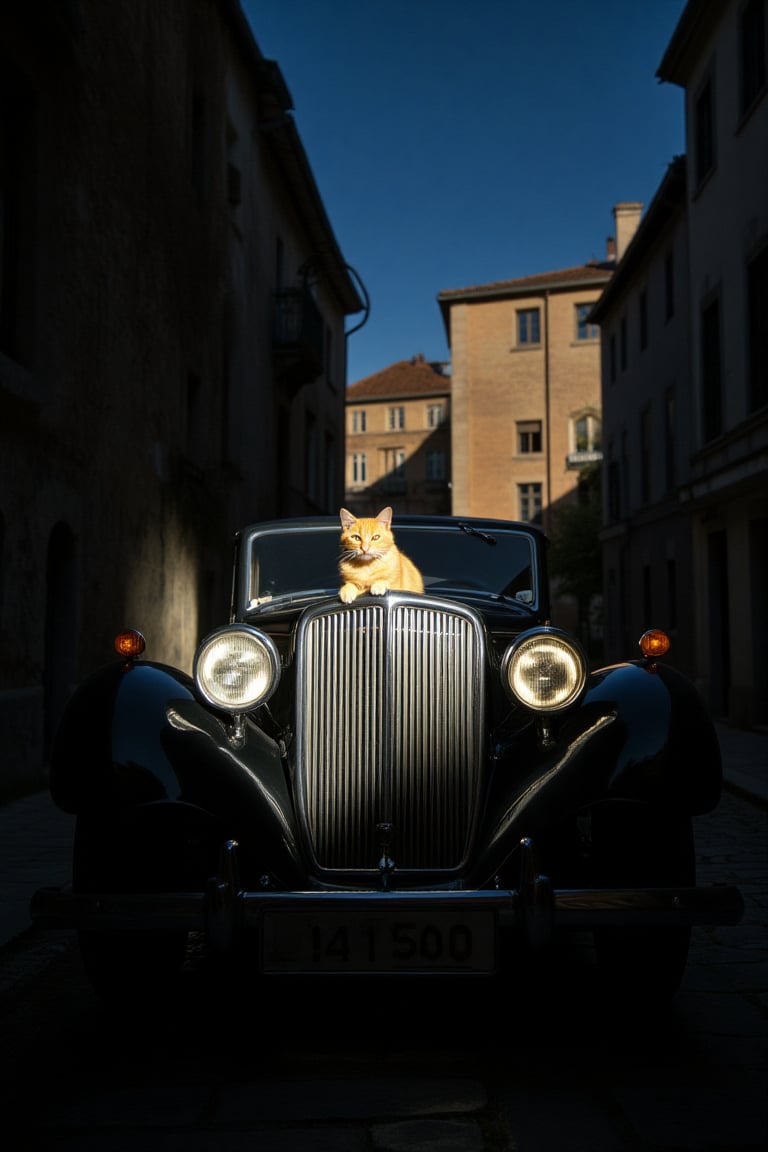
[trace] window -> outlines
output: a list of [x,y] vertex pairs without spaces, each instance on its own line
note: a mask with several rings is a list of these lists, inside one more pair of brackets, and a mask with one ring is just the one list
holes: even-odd
[[648,343],[648,309],[647,290],[642,290],[639,295],[638,302],[639,340],[641,350],[646,350]]
[[362,433],[366,432],[367,426],[367,414],[365,409],[352,410],[352,433]]
[[650,487],[651,465],[651,418],[650,409],[646,407],[640,414],[640,478],[641,502],[646,505],[650,500],[651,492]]
[[275,289],[277,293],[281,292],[284,286],[285,268],[284,245],[282,239],[277,237],[275,247]]
[[642,602],[643,620],[647,622],[652,619],[652,590],[651,569],[649,565],[644,565],[642,569],[641,579],[642,585]]
[[577,453],[592,452],[599,452],[601,448],[601,436],[602,428],[600,419],[594,413],[583,413],[573,420],[571,430],[573,447]]
[[405,467],[406,454],[404,449],[400,448],[385,449],[383,455],[383,470],[382,487],[389,491],[402,491],[405,487],[406,478]]
[[367,481],[367,455],[364,453],[354,453],[351,458],[352,464],[352,483],[355,485],[364,485]]
[[592,303],[576,304],[576,332],[577,340],[581,341],[598,339],[599,335],[599,328],[597,324],[589,323],[587,319],[592,307]]
[[748,0],[741,13],[740,26],[740,114],[744,116],[766,87],[766,33],[765,0]]
[[541,421],[529,421],[525,422],[518,422],[516,426],[517,434],[518,451],[520,454],[541,453],[542,449],[542,425]]
[[540,523],[542,506],[542,485],[538,483],[518,484],[519,502],[519,519],[524,522],[531,523]]
[[428,450],[426,454],[426,478],[427,482],[444,482],[446,478],[446,462],[444,450]]
[[330,433],[326,433],[325,438],[325,504],[328,509],[335,507],[337,500],[336,484],[337,474],[337,463],[336,440]]
[[206,112],[203,87],[199,82],[192,84],[188,123],[188,146],[189,168],[192,183],[196,191],[201,197],[204,193],[207,185],[206,176],[206,153],[205,149],[206,117]]
[[674,255],[671,249],[666,255],[664,269],[665,293],[665,319],[669,320],[673,317],[675,309],[674,296],[675,296]]
[[444,421],[445,417],[444,404],[431,404],[427,406],[427,427],[432,428],[439,427]]
[[19,73],[5,58],[0,73],[0,349],[18,362],[29,365],[33,362],[35,345],[33,330],[36,316],[34,282],[36,239],[36,201],[37,175],[34,161],[39,145],[36,128],[37,109],[34,96]]
[[540,345],[540,309],[519,310],[517,314],[518,340],[518,346]]
[[750,411],[755,411],[768,404],[768,245],[750,264],[747,271],[748,351],[749,391]]
[[701,346],[702,416],[704,442],[711,440],[722,432],[722,390],[721,367],[720,321],[719,300],[715,299],[702,310],[701,319]]
[[235,209],[242,202],[242,149],[237,132],[229,120],[226,133],[227,151],[226,179],[227,201]]
[[700,92],[696,101],[694,111],[694,153],[696,182],[699,186],[714,167],[715,159],[714,124],[714,109],[713,102],[712,81],[708,80]]
[[309,412],[306,417],[305,436],[305,492],[308,499],[316,503],[318,492],[318,433],[316,417]]
[[387,422],[387,426],[390,431],[405,429],[405,411],[404,407],[393,407],[388,409]]
[[674,394],[672,387],[665,389],[664,400],[664,412],[665,426],[664,430],[665,450],[665,484],[667,492],[671,492],[674,487],[676,475],[675,460],[675,417]]
[[627,320],[625,314],[620,321],[620,367],[622,372],[626,370],[627,366]]
[[613,522],[618,521],[620,514],[620,476],[619,465],[616,460],[612,459],[608,462],[607,477],[607,490],[609,522]]
[[674,558],[668,558],[666,565],[667,601],[667,629],[673,630],[678,626],[677,585],[676,566]]
[[333,332],[330,326],[326,326],[325,333],[325,371],[327,384],[331,389],[335,388],[334,371],[334,351]]

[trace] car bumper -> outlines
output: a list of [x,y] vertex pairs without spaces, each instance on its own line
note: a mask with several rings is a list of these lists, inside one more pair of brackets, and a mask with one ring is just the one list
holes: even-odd
[[470,890],[398,889],[317,890],[288,892],[242,890],[237,879],[236,843],[229,841],[222,850],[218,872],[203,892],[82,893],[66,888],[42,888],[34,894],[29,908],[33,924],[45,929],[70,928],[87,931],[204,931],[212,948],[226,952],[235,946],[240,932],[263,927],[265,916],[303,913],[309,917],[330,914],[406,916],[418,920],[450,910],[459,915],[490,911],[497,929],[519,929],[530,948],[544,947],[554,930],[586,930],[613,927],[736,925],[743,919],[744,901],[736,886],[611,889],[554,889],[547,878],[537,872],[533,846],[527,839],[521,843],[521,874],[518,888]]

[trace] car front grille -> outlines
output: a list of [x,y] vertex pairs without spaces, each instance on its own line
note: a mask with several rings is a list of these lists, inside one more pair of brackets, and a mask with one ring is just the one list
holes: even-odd
[[376,871],[382,854],[382,824],[393,825],[389,850],[398,870],[452,870],[462,865],[476,813],[483,759],[483,630],[470,609],[393,592],[379,602],[368,599],[347,607],[336,603],[309,611],[300,625],[297,656],[297,784],[299,803],[309,846],[318,870]]

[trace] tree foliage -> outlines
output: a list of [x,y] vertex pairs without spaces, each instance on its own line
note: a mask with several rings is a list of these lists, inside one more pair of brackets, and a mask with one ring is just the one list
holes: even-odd
[[602,596],[602,576],[601,547],[599,537],[601,523],[600,470],[596,467],[583,475],[580,490],[581,498],[578,503],[561,505],[552,509],[550,528],[549,567],[550,575],[556,580],[559,594],[573,596],[577,603],[581,631],[587,640],[591,639],[590,610],[596,599]]

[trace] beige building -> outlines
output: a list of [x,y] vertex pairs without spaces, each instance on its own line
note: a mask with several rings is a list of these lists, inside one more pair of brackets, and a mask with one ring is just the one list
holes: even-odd
[[549,510],[560,501],[576,499],[581,468],[602,460],[599,330],[587,317],[614,272],[616,246],[621,254],[639,220],[641,205],[629,204],[616,206],[616,238],[610,242],[606,261],[470,288],[441,291],[438,296],[452,357],[452,417],[451,426],[452,510],[454,514],[501,517],[549,525]]
[[417,355],[354,383],[347,389],[345,505],[353,512],[371,515],[390,504],[397,513],[427,513],[448,514],[450,510],[450,428],[451,381],[444,364],[425,361],[424,355]]
[[671,166],[648,216],[593,316],[602,326],[603,390],[608,449],[604,549],[607,590],[606,643],[618,647],[624,620],[651,617],[677,634],[674,653],[700,685],[713,712],[742,727],[768,724],[768,400],[768,20],[766,0],[688,0],[658,69],[658,79],[681,86],[685,93],[686,156]]
[[364,307],[337,244],[298,133],[288,92],[277,65],[263,57],[236,0],[78,0],[43,0],[35,5],[4,4],[0,18],[0,253],[0,798],[40,786],[57,718],[70,689],[88,672],[111,658],[114,632],[130,624],[146,633],[149,657],[189,669],[199,634],[228,618],[233,532],[251,519],[336,509],[343,497],[346,319]]

